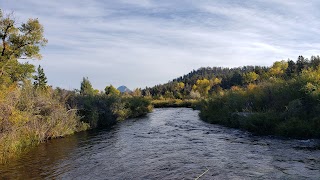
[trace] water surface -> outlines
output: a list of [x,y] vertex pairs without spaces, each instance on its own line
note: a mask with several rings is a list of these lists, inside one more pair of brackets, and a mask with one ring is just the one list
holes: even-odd
[[128,179],[194,179],[208,170],[200,179],[320,179],[320,150],[314,147],[320,144],[318,140],[284,140],[268,137],[258,137],[242,131],[205,123],[198,118],[198,111],[185,108],[170,108],[166,109],[156,109],[146,117],[128,120],[118,124],[110,129],[98,130],[84,132],[61,139],[53,140],[35,147],[25,154],[18,160],[12,161],[8,164],[0,166],[0,179],[119,179],[123,180]]

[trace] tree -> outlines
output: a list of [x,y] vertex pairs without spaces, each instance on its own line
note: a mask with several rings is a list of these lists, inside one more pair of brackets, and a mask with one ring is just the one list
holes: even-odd
[[295,62],[291,60],[290,60],[286,63],[288,63],[288,68],[286,70],[286,74],[289,78],[290,77],[295,73],[297,68]]
[[303,69],[305,69],[306,68],[308,63],[308,59],[306,59],[302,56],[300,55],[297,60],[296,65],[297,65],[297,69],[298,73],[301,73]]
[[132,95],[133,96],[139,97],[142,96],[142,92],[141,88],[137,88],[133,90]]
[[108,95],[112,96],[110,95],[117,95],[115,96],[120,95],[120,91],[116,89],[116,88],[111,85],[110,86],[106,86],[105,90],[105,94]]
[[100,92],[100,90],[96,89],[94,89],[93,92],[94,95],[98,95]]
[[221,84],[222,80],[223,79],[217,78],[213,78],[215,79],[212,79],[210,83],[211,83],[212,86],[215,86]]
[[232,86],[236,86],[240,85],[240,87],[243,83],[241,82],[243,81],[241,73],[239,71],[235,71],[232,75],[232,77],[230,79],[230,85]]
[[310,62],[311,67],[315,69],[320,65],[320,59],[319,55],[317,56],[312,56]]
[[94,94],[94,90],[92,86],[90,81],[88,80],[88,76],[87,78],[83,77],[83,79],[81,83],[80,92],[81,95],[92,95]]
[[174,99],[175,98],[173,94],[173,92],[167,91],[166,91],[163,96],[165,99]]
[[[21,76],[26,77],[34,72],[34,68],[29,68],[32,66],[28,64],[24,65],[19,63],[17,59],[41,59],[40,47],[45,46],[47,42],[43,35],[44,30],[42,25],[39,23],[38,19],[30,19],[25,23],[24,23],[19,27],[15,27],[16,23],[14,18],[12,14],[4,15],[0,9],[0,37],[1,41],[0,48],[0,82],[5,82],[3,79],[11,80],[12,83],[18,80],[13,77]],[[23,69],[20,74],[14,73],[18,69]],[[20,78],[17,79],[20,80]]]
[[144,91],[143,89],[142,92],[143,96],[147,97],[151,97],[152,96],[150,91],[147,87]]
[[250,72],[243,74],[243,76],[244,82],[248,84],[251,83],[255,82],[259,77],[259,75],[254,72]]
[[286,71],[288,67],[288,62],[287,62],[283,60],[281,61],[276,61],[271,68],[269,72],[271,76],[282,76]]
[[37,89],[45,89],[47,86],[47,78],[42,67],[39,65],[37,69],[37,74],[33,77],[35,81],[34,82],[34,87]]
[[176,91],[182,91],[180,90],[184,89],[185,85],[183,82],[177,82],[175,86]]
[[209,91],[211,87],[211,84],[209,80],[204,78],[205,79],[199,80],[198,79],[196,83],[193,87],[192,90],[194,91],[198,91],[202,97],[206,97],[207,96]]
[[199,92],[197,91],[193,91],[193,89],[190,93],[190,98],[193,99],[199,99],[201,96]]

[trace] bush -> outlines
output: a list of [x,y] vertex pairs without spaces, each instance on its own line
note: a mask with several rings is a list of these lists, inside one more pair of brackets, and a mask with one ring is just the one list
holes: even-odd
[[84,130],[89,128],[89,125],[80,121],[80,117],[76,115],[76,111],[68,110],[65,105],[65,102],[62,102],[55,98],[55,93],[50,87],[45,90],[35,90],[32,86],[30,82],[25,82],[22,88],[15,85],[7,87],[2,87],[0,94],[0,162],[5,162],[8,158],[17,156],[21,152],[28,146],[37,144],[52,138],[61,137],[79,131]]
[[142,97],[132,97],[110,96],[102,94],[100,95],[90,95],[84,96],[78,95],[72,98],[73,99],[69,104],[76,104],[79,109],[79,115],[83,117],[84,122],[89,123],[92,128],[101,127],[105,127],[110,126],[115,124],[119,121],[130,118],[142,116],[152,111],[151,101]]

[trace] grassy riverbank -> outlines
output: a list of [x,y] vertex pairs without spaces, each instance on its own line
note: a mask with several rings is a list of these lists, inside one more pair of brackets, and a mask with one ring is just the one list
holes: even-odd
[[89,95],[83,96],[71,91],[67,91],[59,89],[54,90],[50,88],[36,90],[29,82],[25,82],[22,88],[14,85],[7,87],[2,87],[0,95],[0,163],[4,163],[13,158],[18,157],[21,152],[25,151],[28,147],[33,146],[53,138],[58,138],[88,129],[111,126],[119,121],[126,119],[145,115],[152,110],[151,102],[143,97],[132,97],[108,96],[103,94],[97,95]]
[[7,87],[2,87],[0,92],[0,163],[5,162],[9,159],[17,156],[28,147],[45,141],[52,138],[56,138],[75,133],[75,132],[85,130],[89,128],[89,124],[81,122],[80,118],[76,113],[76,111],[71,111],[66,108],[65,103],[58,98],[54,90],[49,88],[46,90],[35,90],[30,83],[25,83],[25,85],[21,88],[14,85]]
[[261,135],[276,135],[295,138],[320,138],[320,106],[319,102],[320,94],[320,83],[319,79],[320,71],[320,67],[304,70],[296,76],[287,79],[281,78],[271,78],[263,82],[256,84],[250,84],[244,87],[236,87],[222,91],[213,95],[208,99],[201,102],[201,110],[200,117],[207,122],[220,124],[235,128],[240,128]]

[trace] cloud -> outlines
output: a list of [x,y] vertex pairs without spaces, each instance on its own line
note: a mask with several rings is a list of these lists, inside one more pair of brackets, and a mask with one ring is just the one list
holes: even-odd
[[290,58],[294,59],[301,54],[307,56],[317,53],[320,46],[319,41],[319,14],[316,9],[320,4],[317,0],[305,1],[278,1],[274,0],[266,1],[261,0],[255,1],[215,1],[201,0],[197,1],[187,0],[176,1],[168,0],[159,1],[153,0],[83,0],[55,1],[27,0],[22,2],[17,0],[2,0],[0,5],[7,12],[13,11],[21,23],[30,17],[37,17],[45,27],[45,36],[50,42],[42,52],[44,57],[43,61],[37,62],[43,66],[52,85],[67,88],[79,88],[82,77],[87,75],[96,88],[101,89],[110,84],[117,86],[126,85],[131,88],[150,86],[168,81],[203,66],[219,66],[230,67],[246,65],[271,65],[273,61]]

